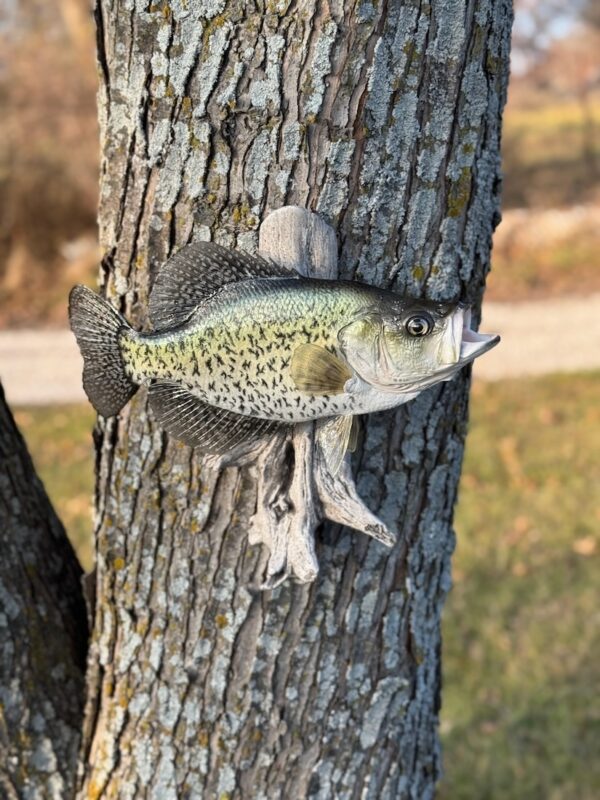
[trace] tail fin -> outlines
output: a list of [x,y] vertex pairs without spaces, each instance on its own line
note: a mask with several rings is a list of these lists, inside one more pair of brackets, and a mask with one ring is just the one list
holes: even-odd
[[119,343],[119,334],[125,329],[129,329],[128,323],[105,299],[86,287],[77,284],[71,291],[69,298],[69,314],[71,327],[74,333],[84,360],[83,379],[83,387],[94,408],[104,417],[114,416],[120,411],[137,389],[126,373]]

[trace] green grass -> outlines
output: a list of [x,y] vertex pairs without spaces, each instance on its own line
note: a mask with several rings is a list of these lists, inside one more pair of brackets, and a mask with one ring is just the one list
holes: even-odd
[[[438,796],[446,800],[592,800],[600,780],[597,746],[600,739],[600,646],[597,590],[600,517],[600,374],[591,374],[474,385],[472,418],[456,521],[458,544],[454,560],[454,586],[444,612],[444,686],[441,724],[446,775]],[[39,471],[84,563],[91,563],[89,504],[92,490],[91,431],[94,416],[86,406],[63,409],[29,409],[18,412],[18,420],[28,440]]]
[[15,411],[15,419],[25,437],[37,471],[55,508],[67,531],[84,569],[89,570],[93,563],[93,548],[91,538],[91,511],[94,482],[91,432],[95,419],[95,414],[89,405],[20,408]]
[[600,775],[597,750],[600,739],[600,644],[597,588],[600,514],[600,374],[475,385],[472,403],[472,418],[456,520],[458,544],[454,560],[454,587],[444,613],[444,678],[442,724],[446,777],[440,797],[450,800],[489,798],[567,800],[597,797]]

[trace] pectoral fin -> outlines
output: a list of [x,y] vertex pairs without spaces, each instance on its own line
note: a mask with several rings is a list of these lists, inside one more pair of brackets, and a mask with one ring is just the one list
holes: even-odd
[[299,391],[309,394],[318,395],[334,395],[343,393],[346,381],[352,377],[352,371],[346,362],[339,357],[320,346],[312,344],[304,344],[296,348],[292,357],[290,372],[295,384]]
[[316,438],[328,468],[332,475],[336,475],[343,461],[350,440],[353,423],[353,415],[339,416],[322,420],[317,423],[317,427]]

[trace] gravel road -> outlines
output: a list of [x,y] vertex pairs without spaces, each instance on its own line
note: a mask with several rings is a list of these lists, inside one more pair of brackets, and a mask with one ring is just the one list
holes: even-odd
[[[564,298],[515,304],[491,303],[484,304],[482,331],[502,334],[502,341],[496,348],[476,362],[474,369],[477,379],[490,380],[558,372],[600,369],[600,293],[586,297]],[[86,401],[81,386],[81,360],[72,334],[65,330],[0,331],[0,376],[9,402],[15,405],[38,405]]]

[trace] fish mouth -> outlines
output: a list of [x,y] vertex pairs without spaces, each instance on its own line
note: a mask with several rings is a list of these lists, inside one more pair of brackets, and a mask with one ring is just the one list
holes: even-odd
[[459,307],[451,320],[452,330],[450,349],[450,358],[433,377],[434,382],[451,380],[459,370],[496,346],[500,341],[500,336],[496,334],[488,334],[480,333],[471,329],[472,314],[469,307]]
[[496,334],[488,334],[480,333],[471,329],[471,308],[464,309],[461,328],[460,349],[458,356],[457,362],[453,365],[455,369],[463,366],[471,362],[476,358],[492,349],[500,342],[500,336]]

